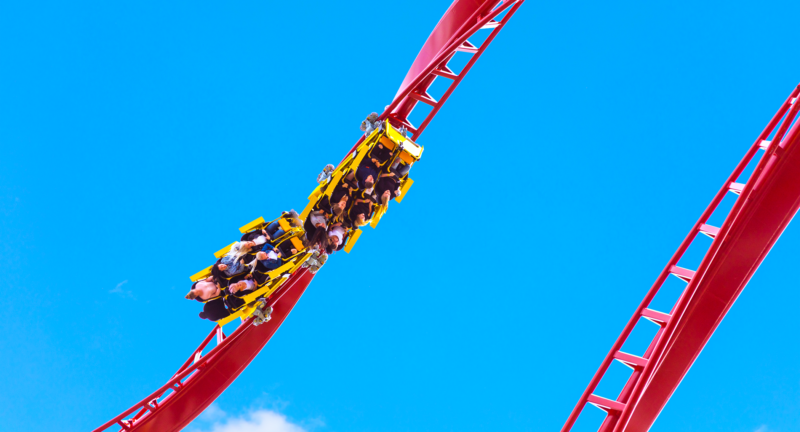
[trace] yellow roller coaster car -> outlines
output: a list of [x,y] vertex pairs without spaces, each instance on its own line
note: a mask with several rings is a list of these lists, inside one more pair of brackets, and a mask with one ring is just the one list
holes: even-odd
[[[217,321],[218,326],[223,326],[237,318],[244,320],[250,317],[260,305],[259,300],[270,296],[296,271],[311,257],[312,251],[307,249],[303,240],[305,233],[301,225],[324,196],[329,197],[347,174],[356,170],[364,159],[379,143],[391,151],[391,157],[387,165],[401,173],[399,181],[401,194],[396,199],[397,203],[402,201],[413,182],[407,175],[409,167],[420,159],[423,148],[405,136],[386,121],[383,128],[374,131],[332,172],[330,178],[317,186],[310,195],[308,204],[300,215],[299,224],[291,220],[291,216],[286,214],[268,223],[262,216],[240,228],[242,234],[264,229],[273,222],[277,221],[284,233],[280,238],[272,239],[271,243],[276,247],[284,242],[291,242],[291,247],[298,252],[284,258],[281,266],[267,273],[268,278],[254,290],[243,295],[239,293],[238,298],[243,301],[242,305],[229,316]],[[361,229],[352,226],[344,237],[344,250],[349,253],[362,233]],[[212,265],[189,277],[194,282],[211,276]],[[380,206],[369,222],[374,229],[385,212],[385,207]],[[235,242],[213,254],[219,259],[229,252]]]

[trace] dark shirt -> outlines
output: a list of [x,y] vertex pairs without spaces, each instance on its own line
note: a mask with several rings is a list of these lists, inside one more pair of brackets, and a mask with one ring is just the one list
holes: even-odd
[[342,197],[346,196],[350,196],[351,189],[357,189],[356,185],[346,181],[346,179],[342,179],[342,180],[334,189],[331,194],[330,203],[336,203],[341,201]]
[[[212,267],[212,274],[216,283],[220,288],[224,290],[230,285],[239,281],[243,280],[246,276],[249,269],[245,266],[241,272],[235,275],[229,276],[223,271],[218,268],[218,266],[221,262],[220,258]],[[243,257],[239,259],[245,259],[245,262],[249,262]],[[254,260],[254,254],[253,257]]]
[[407,175],[411,167],[412,166],[408,164],[404,161],[401,161],[399,165],[395,168],[388,171],[393,172],[397,175],[398,179],[402,178]]
[[203,312],[200,314],[201,318],[208,319],[213,321],[217,321],[226,317],[230,315],[230,313],[227,309],[224,301],[222,297],[219,297],[215,299],[205,303],[203,308]]
[[356,180],[355,179],[351,180],[348,180],[346,174],[341,180],[340,184],[345,186],[349,188],[351,190],[358,189],[358,185]]
[[253,273],[253,279],[257,286],[257,288],[262,288],[264,284],[271,280],[267,274],[270,270],[263,267],[260,262],[258,263],[255,270]]
[[[313,210],[321,210],[330,215],[332,212],[331,203],[329,199],[326,195],[323,195],[314,207]],[[311,218],[306,218],[309,219]]]
[[283,260],[293,255],[291,249],[294,247],[292,241],[291,243],[291,238],[287,238],[275,247],[281,252]]
[[379,181],[375,184],[375,194],[379,202],[381,202],[383,194],[387,190],[391,192],[390,199],[396,198],[397,194],[397,190],[399,187],[399,182],[396,177],[392,176],[393,177],[388,176],[384,177],[381,177]]
[[261,236],[267,236],[262,232],[261,228],[257,230],[251,231],[246,233],[241,237],[240,241],[255,241],[255,239]]
[[231,294],[224,297],[224,301],[228,309],[231,313],[236,312],[245,306],[245,301],[239,297],[251,293],[249,292],[240,291],[235,294]]
[[226,275],[223,271],[218,268],[218,266],[221,262],[221,258],[213,265],[211,271],[215,281],[220,288],[223,289],[227,288],[230,282],[231,276]]
[[352,227],[352,222],[347,211],[345,211],[339,216],[332,216],[330,222],[330,226],[333,226],[335,224],[340,223],[343,228],[348,229]]
[[[282,265],[283,262],[279,255],[279,257],[272,259],[268,258],[264,260],[259,260],[257,264],[257,268],[261,267],[267,270],[267,271],[271,271],[276,269]],[[276,250],[272,245],[267,244],[260,250],[266,253]]]
[[[310,219],[310,217],[306,217],[303,228],[304,228],[306,239],[311,240],[315,234],[317,229],[313,224]],[[282,248],[281,251],[283,251]]]
[[[355,198],[349,212],[350,220],[355,221],[358,214],[364,213],[365,220],[369,220],[372,215],[373,207],[376,202],[375,198],[370,194],[366,193],[366,191],[361,191],[352,198]],[[366,200],[366,202],[356,202],[359,200]]]
[[[255,239],[262,236],[267,237],[262,231],[261,229],[247,232],[241,237],[240,241],[244,242],[247,241],[251,241],[255,242]],[[255,259],[255,255],[259,250],[259,245],[256,245],[248,250],[248,251],[243,257],[245,264],[249,264],[251,262]]]
[[364,188],[364,190],[360,190],[356,191],[352,194],[353,202],[351,203],[355,203],[356,200],[370,200],[374,202],[376,201],[374,194],[374,189],[372,193],[368,193]]
[[379,143],[369,151],[365,158],[373,159],[379,160],[378,161],[379,168],[385,166],[390,159],[393,152],[382,144]]
[[280,267],[283,263],[282,259],[279,257],[275,259],[260,260],[256,265],[255,269],[253,273],[253,278],[258,287],[261,288],[264,284],[270,280],[268,273]]
[[369,163],[363,163],[358,169],[355,176],[358,181],[358,185],[361,190],[366,188],[365,182],[368,177],[371,176],[373,177],[373,181],[377,181],[378,177],[378,171],[373,167],[371,162],[365,161]]

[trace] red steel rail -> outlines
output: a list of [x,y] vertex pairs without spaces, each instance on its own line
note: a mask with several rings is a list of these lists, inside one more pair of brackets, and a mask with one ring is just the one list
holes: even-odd
[[[413,135],[414,139],[418,138],[467,73],[522,4],[525,0],[505,0],[503,1],[482,1],[473,2],[457,1],[453,3],[426,42],[411,67],[392,103],[386,109],[380,118],[389,118],[392,123],[405,126]],[[429,105],[432,108],[418,127],[411,124],[408,118],[419,102]],[[455,73],[448,65],[458,51],[471,54],[471,58],[459,73]],[[437,100],[427,92],[436,78],[448,79],[450,83],[441,97]],[[480,47],[468,40],[483,30],[491,30]],[[451,30],[460,24],[456,31]]]
[[[730,176],[659,275],[597,371],[564,425],[562,432],[570,431],[586,404],[593,404],[607,413],[606,418],[598,430],[604,432],[628,432],[648,430],[750,278],[800,207],[800,134],[797,123],[793,123],[800,105],[796,103],[800,90],[799,85],[786,100]],[[612,399],[593,394],[614,359],[632,368],[632,373],[618,396]],[[641,357],[620,350],[641,317],[658,324],[659,330]],[[648,308],[670,273],[687,282],[687,286],[669,313],[660,312]],[[714,240],[696,271],[678,267],[678,263],[695,238],[702,233]],[[709,226],[708,220],[728,192],[740,195],[720,228]],[[764,149],[764,154],[746,184],[736,182],[759,151]]]
[[[379,118],[383,120],[388,118],[395,127],[405,126],[416,141],[472,67],[525,0],[480,1],[456,0],[446,12],[431,34],[413,63],[392,103],[388,105]],[[413,125],[408,118],[420,102],[433,107],[419,126]],[[455,73],[448,65],[458,51],[471,54],[471,58],[459,72]],[[429,89],[437,77],[449,80],[447,88],[438,100],[429,94]],[[468,40],[485,29],[491,31],[482,44],[476,45]],[[352,154],[365,138],[361,136],[342,161]]]
[[[141,401],[95,430],[99,432],[118,425],[123,431],[138,432],[157,432],[178,431],[187,425],[220,395],[250,363],[273,335],[304,292],[313,276],[302,269],[291,276],[270,302],[274,305],[273,319],[266,324],[256,327],[252,325],[252,319],[248,319],[227,338],[217,326],[212,331],[166,384]],[[389,117],[396,126],[406,126],[416,140],[466,74],[524,0],[455,0],[436,27],[413,64],[395,99],[384,112],[380,119]],[[419,127],[414,127],[407,119],[419,101],[432,105],[433,109]],[[453,81],[438,102],[428,95],[427,90],[437,76]],[[458,50],[473,54],[468,63],[457,75],[446,66]],[[481,30],[492,30],[479,47],[469,42],[468,39]],[[201,354],[216,335],[218,345],[206,354]],[[363,140],[363,135],[347,155],[352,153]]]
[[[170,380],[166,384],[138,403],[93,431],[104,431],[116,425],[125,431],[150,432],[179,431],[200,414],[209,405],[233,382],[265,345],[283,322],[304,292],[314,275],[302,269],[292,275],[274,295],[269,304],[274,308],[271,321],[256,327],[252,325],[253,318],[248,319],[226,338],[220,327],[216,326]],[[202,353],[216,334],[217,346],[203,356]]]

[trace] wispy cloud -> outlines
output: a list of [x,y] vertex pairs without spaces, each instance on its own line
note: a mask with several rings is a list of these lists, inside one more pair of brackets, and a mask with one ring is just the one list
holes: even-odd
[[767,426],[768,425],[762,425],[756,429],[755,430],[754,432],[768,432],[769,430]]
[[116,285],[117,286],[108,292],[117,294],[122,297],[127,298],[131,298],[135,300],[136,299],[132,292],[133,291],[123,289],[122,286],[129,282],[127,281],[129,280],[125,280],[123,281]]
[[257,409],[238,417],[230,416],[221,409],[216,404],[212,404],[198,419],[207,422],[213,422],[209,429],[202,429],[211,432],[308,432],[315,427],[322,426],[322,422],[318,420],[311,423],[308,428],[292,422],[284,415],[268,409]]
[[210,423],[219,421],[227,416],[227,413],[219,407],[218,403],[213,403],[203,411],[203,412],[198,418],[199,420]]

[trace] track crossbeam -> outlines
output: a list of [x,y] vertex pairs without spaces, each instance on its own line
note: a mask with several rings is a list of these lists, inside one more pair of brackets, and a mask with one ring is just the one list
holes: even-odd
[[[599,430],[605,432],[636,432],[648,430],[716,328],[783,230],[800,207],[800,125],[794,123],[800,104],[794,104],[800,92],[799,86],[792,92],[737,166],[662,271],[585,390],[563,427],[562,432],[570,431],[586,404],[593,404],[605,410],[607,415]],[[593,393],[615,359],[634,369],[615,402],[600,398]],[[661,327],[642,358],[619,351],[641,318],[645,318]],[[670,273],[688,284],[669,314],[658,312],[648,307]],[[678,263],[698,233],[714,239],[696,271],[678,267]],[[709,226],[708,221],[728,191],[739,196],[721,227]],[[764,151],[755,169],[745,183],[738,179],[760,150]]]

